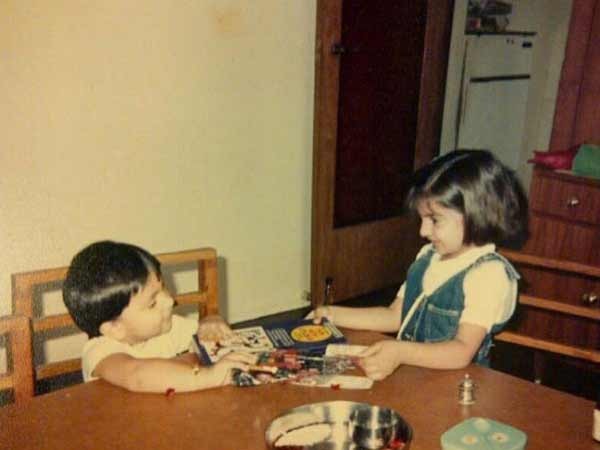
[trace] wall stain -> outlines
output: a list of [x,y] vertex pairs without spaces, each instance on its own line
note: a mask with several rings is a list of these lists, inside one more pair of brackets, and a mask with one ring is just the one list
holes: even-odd
[[213,7],[211,13],[218,33],[227,36],[240,36],[246,31],[244,25],[244,15],[242,10],[238,7],[228,6],[230,7]]

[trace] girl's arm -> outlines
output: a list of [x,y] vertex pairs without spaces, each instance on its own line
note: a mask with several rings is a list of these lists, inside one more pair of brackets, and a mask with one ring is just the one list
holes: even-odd
[[[462,313],[456,336],[452,340],[436,343],[421,343],[401,341],[385,341],[375,344],[367,350],[362,362],[365,372],[376,379],[384,378],[401,364],[405,364],[438,369],[455,369],[467,366],[479,349],[486,334],[494,324],[508,320],[513,311],[516,298],[516,282],[510,280],[502,263],[498,261],[489,261],[468,272],[464,280],[465,308]],[[495,286],[490,292],[489,286]]]
[[392,373],[399,365],[404,364],[437,369],[456,369],[465,367],[471,362],[486,335],[486,330],[481,326],[464,323],[459,325],[458,332],[452,340],[436,343],[423,343],[387,340],[378,342],[369,347],[361,356],[360,365],[368,377],[377,380],[383,379]]
[[113,384],[134,392],[154,392],[163,393],[170,389],[180,392],[200,390],[229,384],[231,380],[231,370],[235,368],[247,370],[248,365],[255,363],[255,356],[242,353],[230,353],[213,365],[201,367],[191,365],[181,360],[155,358],[141,359],[122,353],[116,353],[108,356],[98,363],[92,374]]
[[354,329],[379,331],[384,333],[397,332],[400,326],[403,297],[400,293],[388,307],[353,307],[329,306],[319,307],[309,314],[307,318],[314,318],[316,322],[320,322],[321,318],[326,318],[338,326]]

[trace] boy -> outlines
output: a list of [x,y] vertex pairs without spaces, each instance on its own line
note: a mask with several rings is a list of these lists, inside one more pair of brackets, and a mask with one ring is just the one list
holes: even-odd
[[246,354],[232,353],[210,367],[200,367],[175,357],[180,353],[188,350],[192,335],[197,332],[202,339],[228,336],[232,331],[219,316],[208,316],[199,322],[172,314],[173,300],[163,284],[159,261],[144,249],[129,244],[103,241],[91,244],[78,253],[72,260],[63,287],[63,298],[68,311],[79,328],[88,334],[89,339],[82,352],[82,368],[84,381],[100,378],[131,391],[145,392],[190,391],[230,384],[231,370],[235,368],[246,370],[249,364],[254,364],[254,357]]

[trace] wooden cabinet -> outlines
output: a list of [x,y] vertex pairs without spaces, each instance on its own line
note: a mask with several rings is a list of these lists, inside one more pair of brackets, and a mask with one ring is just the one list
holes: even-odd
[[600,180],[575,176],[569,173],[559,172],[536,168],[534,172],[529,197],[531,238],[523,251],[551,258],[563,259],[600,266]]
[[[530,213],[530,237],[524,248],[517,252],[504,251],[505,255],[514,263],[521,275],[519,305],[505,332],[497,336],[497,342],[512,345],[500,352],[504,362],[516,359],[515,355],[524,349],[532,351],[531,366],[532,374],[526,376],[551,385],[564,382],[565,375],[572,380],[588,379],[587,388],[581,383],[574,383],[573,393],[591,397],[600,374],[600,180],[579,177],[569,173],[535,168],[529,197]],[[576,367],[575,372],[567,372],[566,367]]]
[[[571,306],[590,308],[590,313],[598,311],[600,300],[593,301],[600,296],[600,279],[593,274],[594,268],[600,269],[600,180],[579,177],[571,174],[535,168],[530,193],[530,238],[521,252],[550,260],[560,260],[563,269],[520,264],[519,269],[523,278],[521,292],[525,294],[555,300]],[[566,315],[538,308],[520,308],[516,325],[520,331],[533,336],[600,350],[600,323],[590,318]],[[571,264],[573,271],[564,270]]]
[[[571,174],[541,169],[536,169],[530,193],[530,207],[533,215],[548,218],[555,217],[566,222],[568,228],[583,226],[588,226],[597,231],[600,224],[600,180],[575,176]],[[556,255],[558,256],[571,257],[576,260],[582,259],[581,255],[575,253],[570,255]],[[584,260],[581,262],[590,262]]]
[[576,176],[570,173],[537,168],[534,171],[529,197],[530,213],[530,238],[523,250],[525,252],[549,258],[571,261],[600,267],[600,180]]

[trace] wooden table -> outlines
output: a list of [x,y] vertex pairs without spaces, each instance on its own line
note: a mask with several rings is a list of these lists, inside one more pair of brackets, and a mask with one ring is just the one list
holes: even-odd
[[[521,429],[529,436],[527,450],[563,449],[568,450],[600,450],[600,445],[591,439],[593,402],[512,377],[499,372],[473,365],[465,370],[442,371],[403,366],[386,380],[377,383],[368,391],[337,390],[278,384],[247,388],[227,387],[187,394],[177,394],[169,398],[161,394],[141,394],[131,393],[100,381],[75,386],[37,397],[27,403],[0,408],[0,449],[158,449],[265,450],[264,432],[271,420],[286,410],[307,403],[337,400],[365,402],[394,408],[412,425],[415,434],[410,450],[434,450],[440,448],[440,435],[449,428],[468,417],[485,417],[504,422]],[[476,404],[462,407],[457,401],[458,384],[467,371],[478,384]],[[371,343],[377,334],[347,331],[347,335],[353,343]]]

